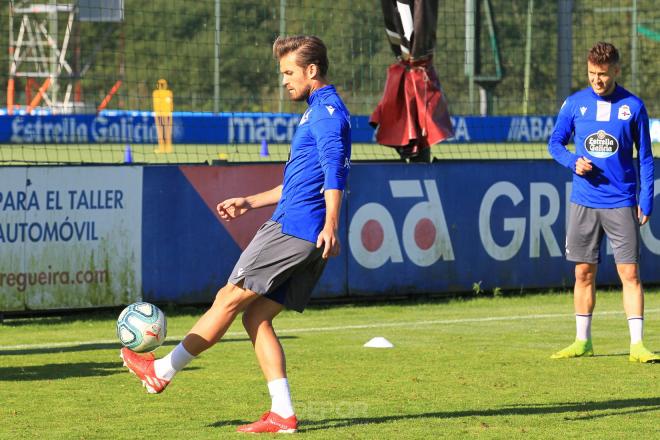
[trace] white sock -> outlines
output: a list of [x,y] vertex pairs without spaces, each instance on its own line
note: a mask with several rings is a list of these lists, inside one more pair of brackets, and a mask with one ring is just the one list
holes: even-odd
[[169,354],[162,358],[155,361],[154,365],[154,369],[157,377],[168,381],[172,379],[176,373],[182,369],[196,357],[192,355],[184,348],[183,343],[179,343]]
[[287,378],[280,378],[268,382],[269,393],[272,400],[271,411],[283,418],[287,418],[294,415]]
[[592,314],[576,314],[576,339],[582,341],[591,339],[591,328]]
[[634,316],[628,318],[628,321],[630,336],[631,345],[637,343],[641,341],[643,336],[643,316]]

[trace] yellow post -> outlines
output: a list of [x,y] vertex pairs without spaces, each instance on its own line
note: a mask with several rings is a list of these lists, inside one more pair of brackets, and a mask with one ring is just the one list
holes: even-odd
[[9,115],[13,115],[14,107],[14,78],[10,78],[8,81],[7,90],[7,111]]
[[172,123],[173,101],[173,93],[168,88],[167,82],[164,78],[157,81],[157,87],[153,92],[153,107],[158,137],[158,148],[154,150],[157,153],[169,153],[173,152],[172,143]]

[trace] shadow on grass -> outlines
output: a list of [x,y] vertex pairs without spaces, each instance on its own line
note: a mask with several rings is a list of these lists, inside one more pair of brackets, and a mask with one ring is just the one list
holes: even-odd
[[594,354],[593,358],[594,357],[618,357],[629,356],[629,353],[627,352],[618,352],[618,353],[598,354]]
[[[101,307],[43,310],[13,311],[0,312],[0,329],[2,326],[11,327],[18,327],[32,325],[63,325],[82,321],[86,322],[109,321],[116,320],[125,305]],[[191,305],[179,305],[155,303],[165,314],[168,317],[186,316],[199,317],[210,307],[211,302]]]
[[18,318],[7,320],[3,320],[0,325],[7,327],[17,327],[39,325],[49,325],[62,324],[63,320],[59,317],[43,317],[39,318],[31,318],[33,319],[24,318],[22,319]]
[[238,426],[248,424],[253,422],[256,420],[249,420],[236,419],[232,420],[226,420],[218,421],[208,425],[205,427],[219,428],[227,426],[238,427]]
[[[547,404],[514,405],[493,409],[430,412],[418,414],[408,414],[377,417],[347,417],[329,418],[317,421],[311,420],[303,420],[299,427],[299,432],[307,432],[340,428],[363,424],[377,424],[401,421],[411,421],[427,419],[450,419],[472,417],[520,416],[535,415],[564,414],[564,420],[587,420],[603,417],[660,411],[660,397],[655,398],[645,398],[599,401],[553,403]],[[212,427],[223,427],[229,425],[238,425],[252,422],[243,420],[222,420],[207,426]]]
[[[108,376],[116,374],[128,374],[128,371],[122,366],[121,359],[116,362],[90,362],[68,363],[38,365],[6,367],[0,367],[0,382],[5,381],[39,381],[63,379],[89,377],[97,377]],[[199,367],[189,367],[185,370],[192,370],[199,369]]]
[[[116,349],[118,352],[122,345],[118,343],[87,343],[71,345],[64,345],[67,343],[62,343],[62,345],[53,344],[53,346],[31,347],[12,349],[0,349],[0,356],[5,355],[18,355],[45,354],[88,351],[99,350],[109,350]],[[219,343],[244,342],[249,342],[250,338],[232,338],[222,339]],[[173,346],[179,343],[181,339],[172,339],[164,342],[163,346]],[[279,336],[279,340],[290,339],[297,339],[297,336]]]

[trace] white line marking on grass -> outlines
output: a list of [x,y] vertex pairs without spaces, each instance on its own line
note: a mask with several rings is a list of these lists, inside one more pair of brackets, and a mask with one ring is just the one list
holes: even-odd
[[[498,321],[508,321],[532,319],[540,319],[573,317],[575,314],[545,314],[523,315],[494,317],[435,320],[415,321],[387,323],[378,323],[372,324],[326,327],[291,329],[278,329],[276,333],[297,333],[318,332],[347,330],[380,328],[399,327],[412,327],[432,325],[471,323]],[[623,314],[623,311],[606,311],[604,312],[594,313],[595,316]],[[645,311],[645,313],[651,313],[660,311],[660,309],[650,309]]]
[[[325,327],[316,327],[281,329],[276,330],[278,334],[306,333],[312,333],[381,328],[390,328],[395,327],[412,328],[421,326],[487,322],[561,318],[573,317],[575,314],[560,313],[556,314],[544,314],[501,316],[493,317],[471,318],[394,322]],[[102,340],[77,341],[36,344],[0,345],[0,350],[50,349],[83,346],[91,346],[101,344],[116,344],[118,349],[120,345],[117,339],[104,339]],[[593,313],[597,316],[610,315],[622,315],[624,311],[604,311]],[[224,337],[246,337],[245,332],[227,332]],[[660,312],[660,309],[647,309],[644,314]],[[184,336],[167,336],[171,340],[181,340]]]

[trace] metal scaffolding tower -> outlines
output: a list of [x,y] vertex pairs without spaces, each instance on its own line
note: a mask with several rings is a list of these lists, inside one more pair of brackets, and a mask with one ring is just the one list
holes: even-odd
[[[29,114],[42,100],[48,108],[55,113],[69,113],[72,107],[71,96],[74,78],[73,71],[66,58],[69,46],[75,13],[75,6],[71,4],[57,4],[57,0],[52,0],[47,4],[33,4],[29,1],[13,0],[9,2],[9,50],[10,56],[9,77],[7,93],[7,109],[10,115],[14,111],[14,87],[16,78],[27,78],[26,90],[30,90],[32,84],[39,84],[38,91],[25,108]],[[66,15],[66,27],[59,42],[58,24],[60,15]]]
[[[61,3],[56,0],[41,0],[46,3],[37,4],[29,0],[9,0],[9,71],[7,89],[7,110],[10,115],[18,108],[30,114],[38,105],[54,114],[64,114],[76,112],[76,108],[85,106],[75,96],[74,89],[80,86],[80,80],[89,66],[80,68],[80,60],[74,63],[74,69],[70,63],[72,33],[75,23],[80,21],[97,22],[123,22],[123,0],[74,0],[68,3]],[[15,85],[18,78],[23,79],[25,90],[25,106],[18,106],[15,101]],[[80,47],[74,49],[79,54]],[[65,26],[62,31],[61,24]]]

